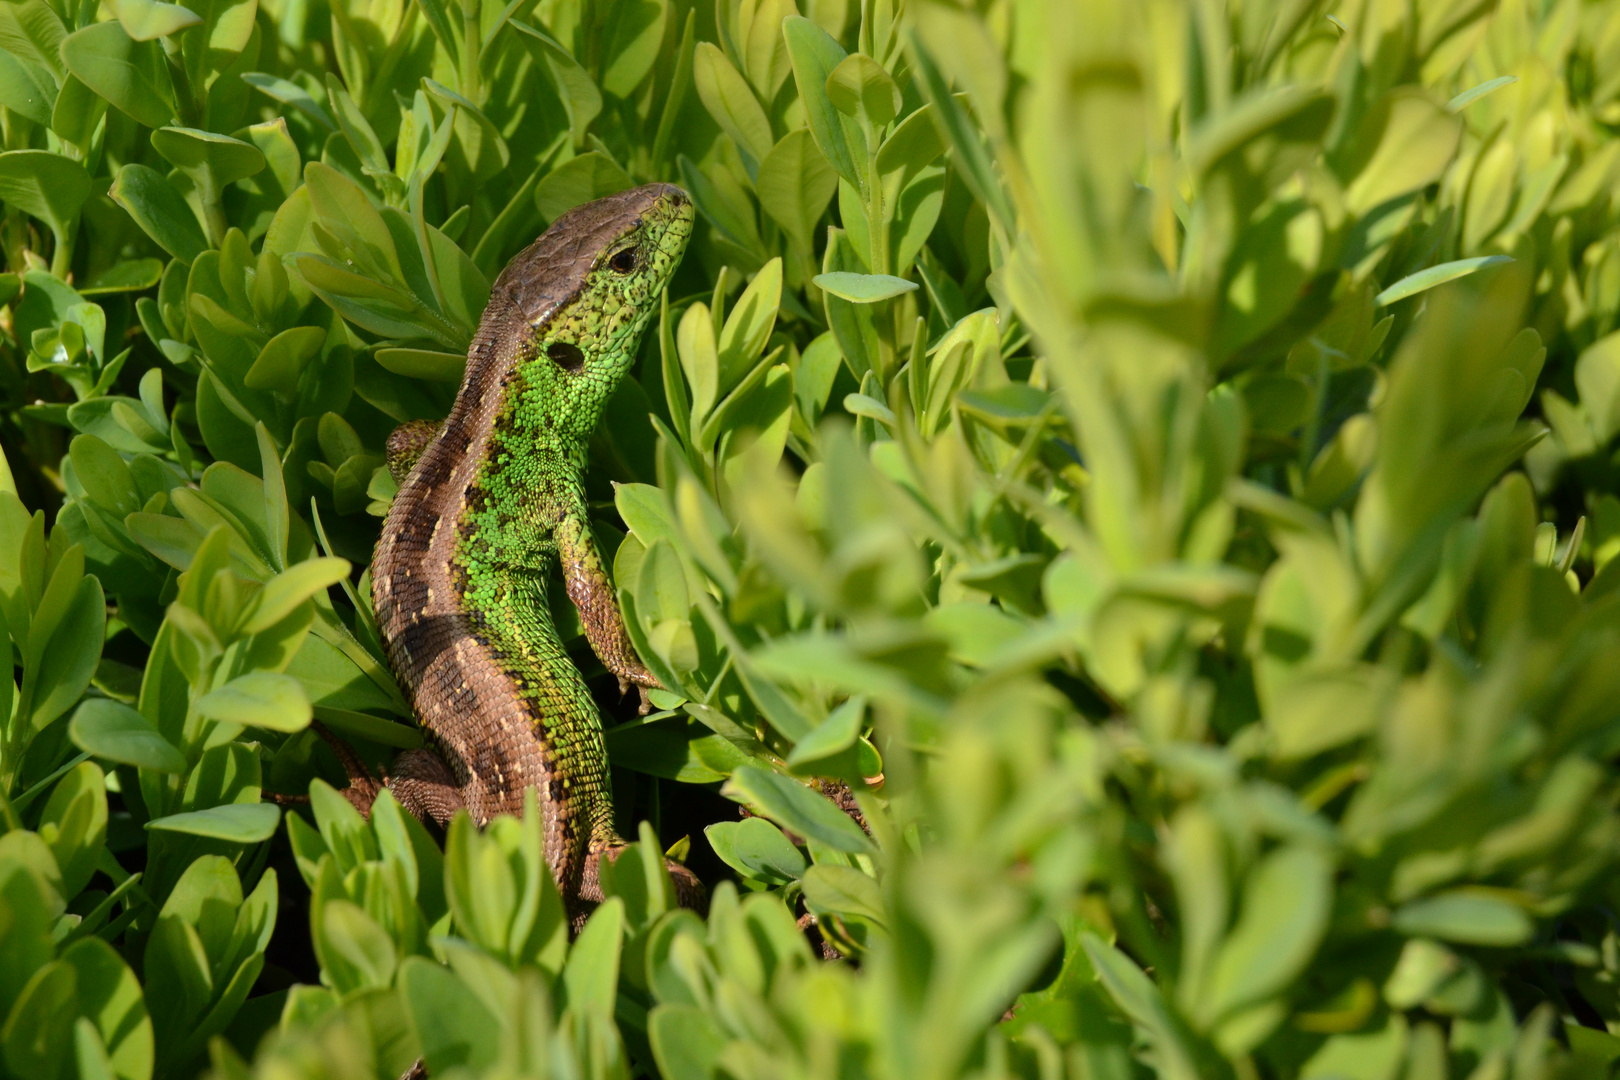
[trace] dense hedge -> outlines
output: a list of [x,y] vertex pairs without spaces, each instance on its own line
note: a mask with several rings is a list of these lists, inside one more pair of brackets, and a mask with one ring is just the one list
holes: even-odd
[[[186,0],[0,0],[0,447],[0,632],[15,671],[0,693],[0,1074],[10,1077],[396,1078],[421,1056],[433,1077],[1331,1078],[1604,1078],[1620,1059],[1620,816],[1620,331],[1620,4],[1596,0],[757,0]],[[319,718],[377,767],[421,739],[381,656],[364,572],[393,488],[380,453],[393,425],[445,413],[494,272],[567,207],[660,178],[691,192],[702,222],[662,313],[592,445],[589,492],[633,640],[666,689],[640,718],[592,656],[559,590],[558,619],[607,716],[620,830],[640,839],[604,882],[611,897],[572,941],[533,816],[430,833],[385,796],[365,822],[337,794],[344,772],[309,723]],[[665,850],[710,883],[707,918],[674,908]]]

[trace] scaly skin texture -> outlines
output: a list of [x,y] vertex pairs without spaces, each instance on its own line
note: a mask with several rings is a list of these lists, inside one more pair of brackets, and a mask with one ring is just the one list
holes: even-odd
[[[405,425],[389,440],[391,466],[410,465],[387,517],[371,568],[374,607],[390,662],[435,750],[401,755],[387,784],[411,812],[443,822],[462,805],[480,826],[499,813],[520,814],[526,787],[537,789],[547,862],[570,905],[599,899],[598,861],[623,846],[614,833],[607,758],[598,709],[556,632],[547,598],[546,580],[557,559],[594,651],[622,685],[657,686],[630,645],[609,579],[590,532],[582,480],[588,439],[624,372],[692,233],[693,211],[686,194],[671,185],[649,185],[571,210],[500,273],[470,350],[463,385],[443,426]],[[673,866],[679,893],[702,889],[685,869]]]

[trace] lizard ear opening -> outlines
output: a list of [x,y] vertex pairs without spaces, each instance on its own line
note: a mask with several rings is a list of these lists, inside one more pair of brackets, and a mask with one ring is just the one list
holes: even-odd
[[567,342],[552,342],[547,345],[546,354],[559,368],[571,374],[577,374],[583,370],[585,365],[585,356],[578,346]]

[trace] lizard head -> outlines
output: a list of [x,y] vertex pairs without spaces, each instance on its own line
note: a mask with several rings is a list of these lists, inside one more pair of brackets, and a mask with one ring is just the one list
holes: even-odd
[[519,366],[527,393],[543,400],[555,429],[578,438],[587,437],[620,379],[633,363],[636,347],[680,261],[693,228],[693,205],[684,191],[670,184],[651,184],[606,197],[561,214],[538,241],[512,260],[494,283],[494,292],[512,301],[528,328],[528,348]]

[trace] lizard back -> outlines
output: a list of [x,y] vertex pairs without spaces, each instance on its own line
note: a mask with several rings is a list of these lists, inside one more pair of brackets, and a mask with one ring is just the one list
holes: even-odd
[[554,629],[546,585],[561,529],[577,529],[584,513],[582,477],[587,439],[624,371],[692,230],[692,205],[678,187],[651,185],[593,202],[563,215],[499,274],[469,352],[464,379],[448,418],[403,481],[385,522],[372,565],[373,603],[389,661],[476,823],[521,810],[525,788],[537,788],[548,862],[564,891],[577,887],[586,849],[613,837],[606,753],[596,704]]

